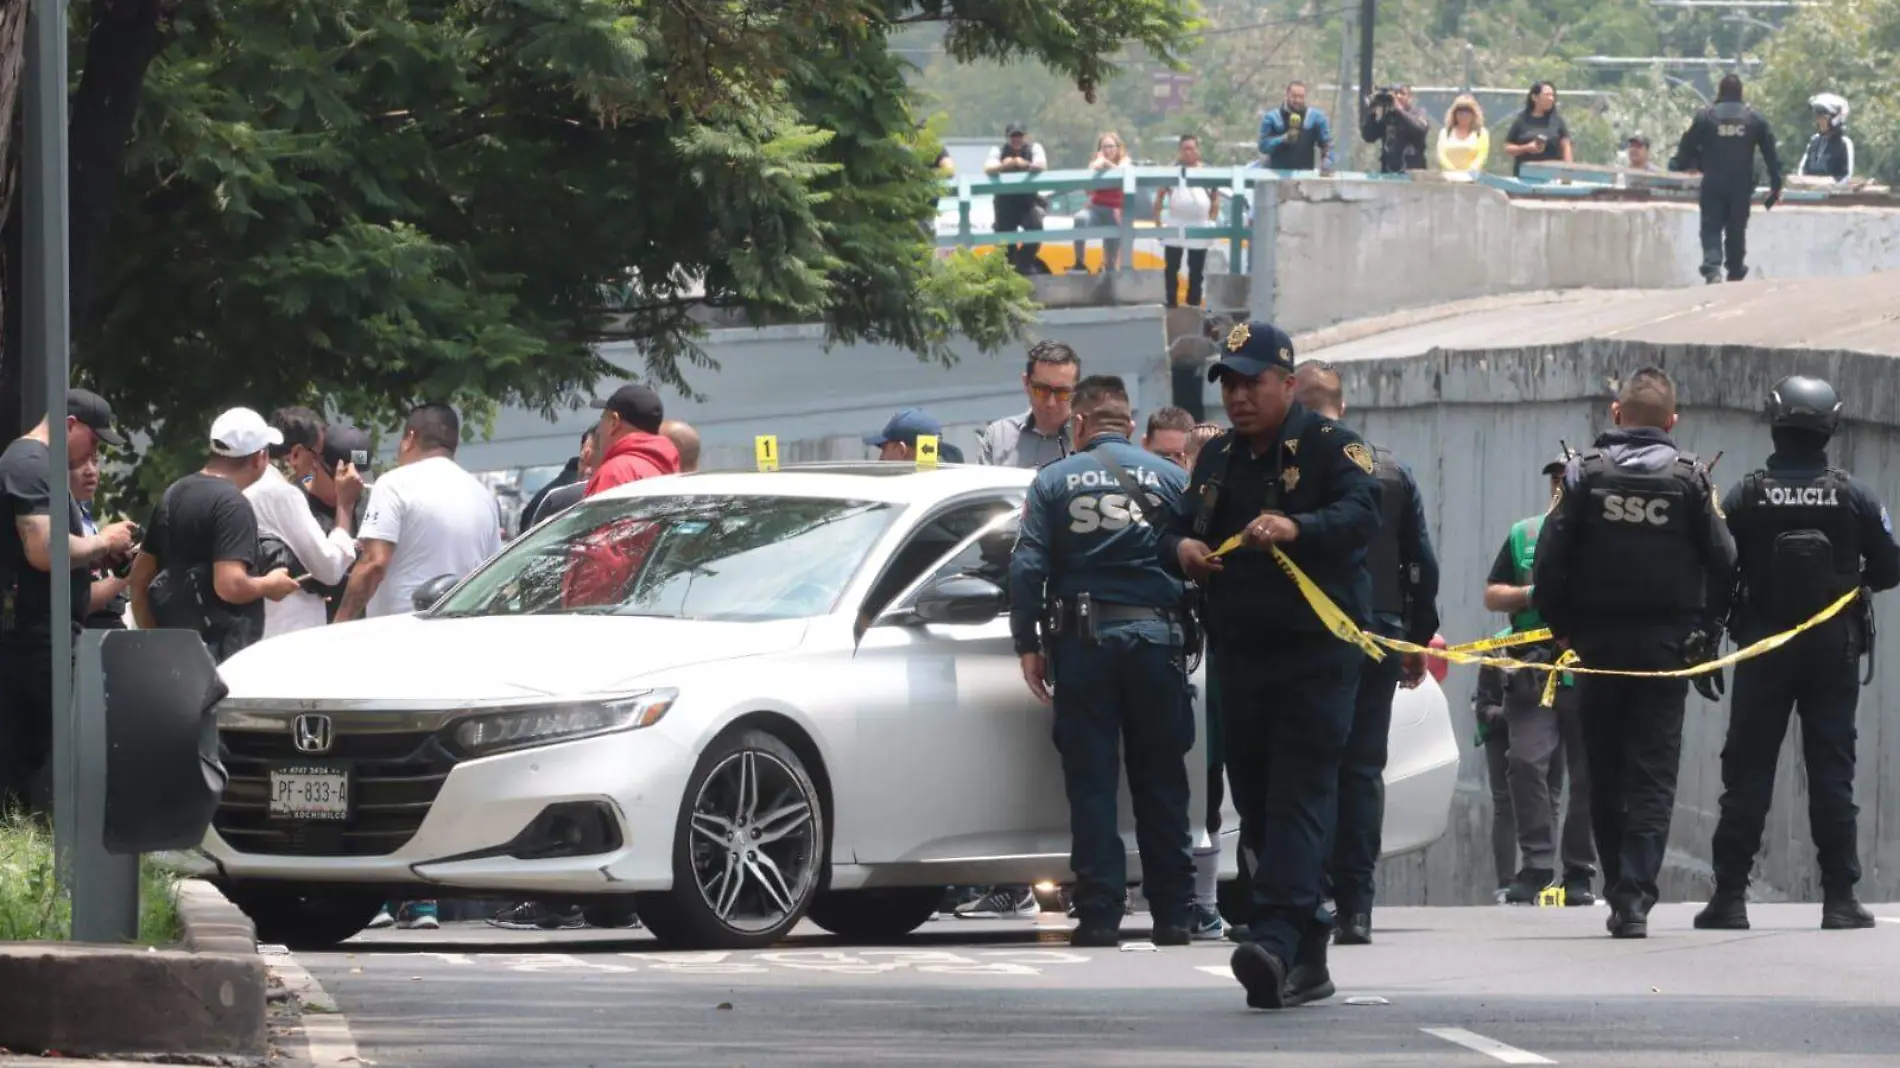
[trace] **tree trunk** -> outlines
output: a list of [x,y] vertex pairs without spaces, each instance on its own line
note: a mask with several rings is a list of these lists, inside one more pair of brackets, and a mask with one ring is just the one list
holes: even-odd
[[70,104],[70,299],[75,333],[83,332],[91,320],[94,268],[111,223],[125,150],[135,122],[144,76],[162,41],[162,0],[95,0],[80,82]]
[[[24,69],[27,0],[0,0],[0,324],[12,323],[15,317],[17,242],[5,239],[18,227],[12,221],[18,171],[18,104]],[[0,326],[0,441],[10,440],[18,433],[20,418],[20,373],[13,330]]]

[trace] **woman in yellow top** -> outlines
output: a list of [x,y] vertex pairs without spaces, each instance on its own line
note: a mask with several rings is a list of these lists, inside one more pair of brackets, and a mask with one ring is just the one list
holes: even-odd
[[1472,95],[1464,94],[1455,99],[1445,117],[1445,125],[1438,142],[1437,155],[1440,168],[1446,172],[1474,173],[1483,170],[1490,151],[1490,140],[1481,107]]

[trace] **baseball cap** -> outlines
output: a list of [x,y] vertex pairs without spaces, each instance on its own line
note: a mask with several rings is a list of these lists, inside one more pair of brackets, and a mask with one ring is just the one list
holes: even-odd
[[1639,144],[1647,148],[1651,145],[1646,135],[1639,132],[1629,134],[1626,140],[1626,144]]
[[70,388],[68,392],[68,415],[89,428],[103,442],[116,447],[126,445],[126,440],[113,425],[113,413],[108,403],[96,393],[80,388]]
[[1560,474],[1566,471],[1570,459],[1569,454],[1560,454],[1543,466],[1542,473],[1546,475]]
[[236,408],[223,413],[213,422],[210,433],[212,451],[218,455],[235,458],[249,457],[263,451],[270,446],[283,444],[282,431],[269,425],[262,415],[250,408]]
[[354,426],[332,425],[326,428],[324,446],[322,455],[326,468],[333,471],[338,464],[350,460],[353,452],[372,453],[371,439],[367,432]]
[[1291,372],[1294,367],[1294,352],[1291,340],[1283,330],[1267,322],[1253,321],[1234,325],[1223,345],[1224,353],[1208,370],[1208,382],[1218,381],[1222,370],[1229,370],[1248,378],[1256,377],[1273,367]]
[[867,446],[879,447],[891,442],[899,442],[914,446],[918,438],[925,435],[941,437],[941,423],[919,408],[907,408],[896,413],[886,425],[881,433],[864,435],[863,440]]
[[1007,124],[1006,131],[1006,136],[1013,136],[1027,133],[1026,126],[1020,121],[1012,121]]
[[614,413],[627,423],[647,433],[658,433],[664,418],[663,404],[659,395],[651,388],[640,384],[630,383],[618,388],[609,398],[593,402],[593,407]]

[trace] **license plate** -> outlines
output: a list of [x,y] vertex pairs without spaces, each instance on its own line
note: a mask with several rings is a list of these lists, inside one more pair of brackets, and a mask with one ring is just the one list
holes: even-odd
[[349,775],[346,769],[315,767],[289,767],[272,770],[270,776],[271,791],[269,813],[272,819],[335,821],[347,820],[349,812]]

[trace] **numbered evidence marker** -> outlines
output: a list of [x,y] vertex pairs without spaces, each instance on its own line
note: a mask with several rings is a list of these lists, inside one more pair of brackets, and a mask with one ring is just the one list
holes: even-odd
[[760,435],[755,438],[755,452],[757,463],[757,469],[762,472],[769,471],[775,471],[779,469],[779,456],[777,446],[776,437],[772,435]]
[[939,438],[934,435],[918,435],[915,446],[917,466],[921,469],[934,469],[939,463]]

